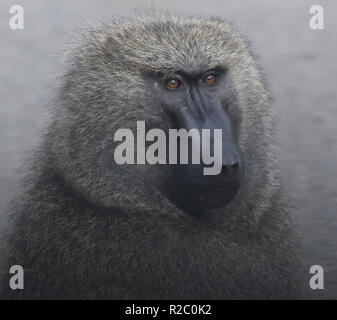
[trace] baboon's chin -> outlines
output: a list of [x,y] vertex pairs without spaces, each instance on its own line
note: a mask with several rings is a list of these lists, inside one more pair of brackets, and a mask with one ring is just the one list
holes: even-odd
[[235,198],[243,181],[244,171],[242,165],[240,169],[232,170],[224,170],[220,175],[207,176],[202,174],[203,167],[193,166],[176,166],[172,172],[171,182],[168,186],[169,197],[181,208],[193,215],[207,214],[207,212],[217,211],[226,206]]
[[236,180],[237,181],[231,181],[218,186],[212,185],[205,185],[201,186],[186,182],[180,183],[175,185],[171,191],[172,198],[177,205],[192,214],[198,215],[210,213],[214,210],[222,208],[229,204],[236,196],[239,190],[241,185],[240,181]]

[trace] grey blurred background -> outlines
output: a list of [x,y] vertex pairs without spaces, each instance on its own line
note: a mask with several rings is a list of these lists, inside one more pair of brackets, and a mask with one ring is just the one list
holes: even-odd
[[[28,161],[30,152],[38,143],[48,118],[47,104],[51,97],[61,57],[71,36],[87,20],[95,22],[111,15],[132,13],[133,9],[146,9],[152,5],[179,13],[213,15],[224,17],[236,22],[252,41],[254,51],[260,56],[262,65],[269,81],[274,101],[274,108],[278,116],[278,156],[284,185],[293,196],[296,207],[295,213],[303,239],[302,255],[308,269],[308,282],[310,277],[309,266],[316,264],[322,265],[325,270],[325,289],[312,291],[312,298],[337,298],[337,104],[336,84],[337,80],[337,2],[333,0],[320,1],[294,0],[271,1],[267,0],[244,1],[240,0],[188,0],[153,1],[139,0],[107,1],[79,0],[67,1],[25,0],[15,1],[1,0],[0,9],[0,195],[0,232],[7,228],[8,204],[20,191],[20,181],[24,172],[23,167]],[[312,31],[309,26],[309,7],[316,3],[322,5],[325,11],[325,31]],[[9,11],[10,5],[21,4],[25,11],[25,30],[11,30],[8,24],[10,16]]]

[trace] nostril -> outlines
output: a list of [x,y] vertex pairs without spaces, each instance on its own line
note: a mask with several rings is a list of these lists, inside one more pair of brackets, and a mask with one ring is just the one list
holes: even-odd
[[235,169],[239,169],[239,164],[240,163],[236,162],[230,166],[232,167],[230,168]]
[[222,167],[222,172],[225,172],[231,170],[237,170],[241,167],[240,166],[239,162],[233,162],[235,163],[227,164],[223,164]]

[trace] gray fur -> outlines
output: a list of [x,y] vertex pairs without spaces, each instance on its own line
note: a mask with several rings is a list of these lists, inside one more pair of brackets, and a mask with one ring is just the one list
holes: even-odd
[[[277,179],[272,147],[274,130],[269,96],[255,59],[245,41],[230,25],[217,19],[187,18],[152,13],[115,21],[89,30],[72,52],[55,101],[53,122],[37,155],[31,172],[27,179],[27,189],[13,215],[13,230],[8,234],[2,267],[3,296],[13,298],[47,298],[182,299],[299,298],[298,270],[300,265],[296,256],[296,245],[291,214]],[[223,209],[216,223],[196,219],[179,208],[162,193],[160,185],[168,179],[166,166],[118,166],[113,159],[114,142],[113,135],[118,128],[135,128],[136,120],[144,120],[155,127],[164,127],[162,113],[143,77],[148,72],[169,72],[181,69],[200,71],[221,65],[229,70],[237,96],[242,121],[239,141],[245,162],[246,172],[243,185],[237,197]],[[25,290],[7,291],[9,276],[6,272],[12,264],[21,264],[25,270]]]

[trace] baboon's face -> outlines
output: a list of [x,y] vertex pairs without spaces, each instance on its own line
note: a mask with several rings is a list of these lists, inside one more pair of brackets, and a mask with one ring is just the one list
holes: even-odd
[[[230,72],[222,68],[216,68],[198,72],[187,72],[183,70],[172,73],[155,75],[153,79],[153,85],[156,91],[159,104],[163,109],[169,123],[169,128],[190,130],[197,129],[200,135],[200,164],[192,164],[192,143],[190,143],[188,152],[189,158],[188,164],[179,164],[172,166],[173,183],[170,187],[170,192],[178,204],[188,209],[200,211],[222,207],[231,201],[236,196],[241,184],[243,173],[243,163],[238,142],[240,120],[239,111],[234,109],[237,107],[229,104],[235,104],[235,94],[231,88]],[[218,161],[219,172],[209,175],[205,175],[205,169],[216,166],[206,162],[202,155],[204,146],[210,149],[214,157],[213,161]],[[214,129],[220,129],[220,136],[222,140],[215,151],[215,146],[220,139],[214,135]],[[203,129],[210,129],[210,139],[204,139],[202,133]],[[178,160],[181,151],[178,144]]]
[[[238,192],[241,186],[249,190],[250,200],[259,193],[259,177],[262,179],[266,171],[266,150],[272,133],[268,96],[261,81],[253,58],[243,40],[225,23],[200,19],[150,18],[144,22],[129,23],[128,21],[92,32],[88,41],[81,46],[74,56],[71,67],[66,75],[67,83],[62,87],[60,106],[62,107],[57,128],[61,139],[54,141],[53,149],[58,160],[59,169],[64,171],[69,181],[89,199],[95,203],[109,207],[120,203],[130,206],[141,203],[147,206],[155,205],[165,198],[192,212],[204,212],[207,213],[230,203],[235,207],[239,202]],[[134,137],[137,137],[137,121],[145,121],[147,133],[152,128],[162,129],[166,133],[168,129],[196,129],[201,136],[201,152],[206,144],[211,151],[211,157],[219,158],[210,162],[200,152],[198,164],[192,164],[189,158],[188,164],[166,164],[166,165],[119,165],[113,160],[116,147],[122,143],[113,139],[117,130],[123,128],[133,131]],[[220,164],[220,171],[213,175],[205,175],[205,169],[212,169],[215,160]],[[218,135],[215,140],[214,130],[221,129],[221,143],[220,155],[215,151],[219,141]],[[203,139],[202,129],[210,130],[210,138]],[[190,143],[187,146],[189,157],[192,153]],[[243,175],[243,158],[245,163],[245,175]],[[176,152],[179,161],[179,143]],[[166,146],[170,145],[166,136]]]

